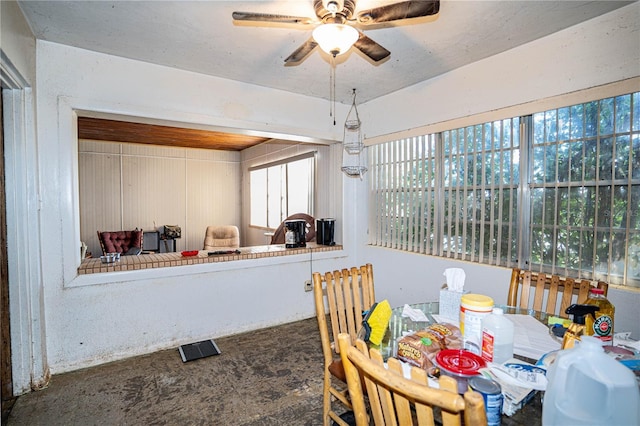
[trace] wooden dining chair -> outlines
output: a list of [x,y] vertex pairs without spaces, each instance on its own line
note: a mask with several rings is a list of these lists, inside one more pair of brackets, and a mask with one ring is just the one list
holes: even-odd
[[371,264],[323,273],[313,272],[313,282],[315,305],[324,358],[323,405],[323,425],[328,426],[332,420],[343,426],[348,425],[333,408],[334,401],[342,404],[342,411],[351,410],[351,404],[347,393],[346,380],[339,353],[337,338],[340,333],[346,333],[355,340],[356,336],[362,325],[363,313],[368,310],[374,305],[375,299],[373,275],[373,268]]
[[[385,368],[383,358],[377,349],[369,349],[363,340],[357,339],[354,347],[350,336],[345,333],[339,335],[339,346],[357,426],[368,426],[372,417],[374,425],[435,425],[434,407],[439,409],[444,426],[461,425],[461,418],[464,418],[464,425],[486,425],[487,421],[482,394],[469,390],[462,396],[457,393],[457,384],[454,378],[443,376],[439,378],[440,389],[429,387],[425,370],[415,367],[411,367],[411,378],[405,378],[400,361],[390,357],[387,362],[389,368]],[[365,384],[370,411],[368,411],[362,388],[361,379]]]
[[568,314],[565,313],[566,308],[575,303],[582,303],[587,299],[590,288],[595,287],[603,289],[606,296],[608,289],[608,284],[602,281],[594,282],[584,279],[578,280],[568,277],[529,271],[514,268],[512,272],[507,302],[508,305],[542,311],[544,302],[544,312],[551,315],[568,318]]

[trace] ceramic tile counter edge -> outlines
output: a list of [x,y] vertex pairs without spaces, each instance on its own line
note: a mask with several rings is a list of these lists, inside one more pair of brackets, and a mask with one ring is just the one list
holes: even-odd
[[[65,283],[64,287],[75,287],[89,285],[120,282],[151,278],[175,276],[196,273],[201,273],[273,264],[274,260],[279,263],[299,262],[302,255],[306,259],[310,258],[341,257],[345,255],[341,245],[329,246],[319,245],[315,243],[307,243],[307,247],[297,248],[287,248],[283,245],[272,245],[245,247],[239,249],[241,254],[208,255],[208,251],[202,250],[195,256],[186,257],[179,253],[144,254],[137,256],[121,256],[119,261],[108,264],[102,263],[100,258],[84,259],[78,269],[76,278],[70,282]],[[247,266],[247,260],[252,262]]]

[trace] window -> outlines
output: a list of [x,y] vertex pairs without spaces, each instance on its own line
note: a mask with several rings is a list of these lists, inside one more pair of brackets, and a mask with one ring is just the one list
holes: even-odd
[[532,265],[541,265],[544,270],[562,270],[581,273],[590,278],[608,277],[610,283],[640,286],[640,144],[640,93],[636,93],[534,114],[531,165],[531,220],[528,252]]
[[287,216],[297,213],[305,213],[313,216],[315,193],[315,151],[285,160],[256,167],[250,168],[251,208],[251,225],[256,227],[277,228]]
[[376,145],[369,148],[371,171],[371,222],[370,244],[451,258],[509,267],[519,266],[591,279],[604,279],[611,283],[640,287],[640,112],[640,92],[534,114]]
[[517,260],[516,234],[517,202],[517,191],[519,179],[519,119],[510,119],[443,132],[443,197],[442,245],[440,253],[446,256],[484,263],[500,265],[510,264]]

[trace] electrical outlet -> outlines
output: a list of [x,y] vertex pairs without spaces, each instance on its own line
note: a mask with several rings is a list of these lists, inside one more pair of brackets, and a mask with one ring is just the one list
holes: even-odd
[[304,284],[304,288],[305,292],[311,292],[313,288],[312,289],[312,284],[311,280],[306,280]]

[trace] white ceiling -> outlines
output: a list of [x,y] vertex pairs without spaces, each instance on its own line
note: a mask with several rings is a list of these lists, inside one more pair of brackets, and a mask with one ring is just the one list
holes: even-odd
[[[312,28],[270,24],[258,26],[234,23],[231,16],[233,11],[273,13],[315,18],[312,0],[204,1],[43,1],[21,0],[19,3],[37,38],[81,48],[321,98],[329,98],[329,56],[317,49],[299,66],[284,66],[284,59],[310,37]],[[338,58],[336,72],[336,97],[339,102],[350,103],[352,88],[357,88],[358,103],[365,102],[580,23],[630,3],[626,1],[530,1],[442,0],[439,13],[436,17],[407,20],[382,28],[365,30],[365,34],[392,52],[389,59],[375,65],[354,49]],[[358,0],[356,11],[398,2],[394,0]]]

